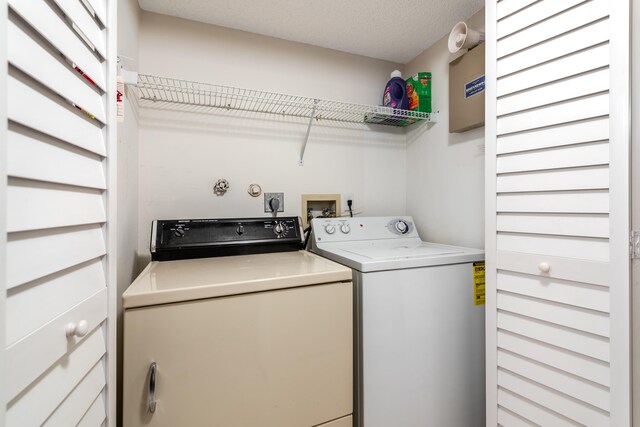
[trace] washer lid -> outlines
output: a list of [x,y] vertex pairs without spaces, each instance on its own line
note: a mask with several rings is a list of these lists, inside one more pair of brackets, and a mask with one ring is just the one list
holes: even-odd
[[350,269],[306,251],[181,260],[158,262],[151,262],[123,294],[123,305],[124,309],[162,304],[264,291],[351,280],[352,274]]
[[317,244],[315,251],[328,258],[360,271],[365,272],[411,268],[480,261],[484,261],[484,250],[444,245],[422,241],[418,238],[407,238],[409,239],[376,240],[334,243]]
[[373,260],[380,259],[404,259],[434,257],[452,254],[460,254],[464,253],[464,248],[445,247],[425,242],[408,242],[404,243],[397,241],[386,242],[386,241],[381,244],[374,242],[367,244],[359,242],[351,247],[346,247],[342,248],[343,251],[358,256]]

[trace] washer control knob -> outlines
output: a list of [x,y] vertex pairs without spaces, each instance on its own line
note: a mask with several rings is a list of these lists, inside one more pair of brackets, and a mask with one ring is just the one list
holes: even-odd
[[183,237],[185,233],[184,229],[182,228],[177,228],[174,233],[176,237]]
[[328,234],[333,234],[335,231],[335,226],[331,224],[329,224],[325,226],[325,232]]
[[284,234],[286,230],[286,227],[284,223],[282,222],[277,222],[273,228],[276,235],[280,236]]
[[401,234],[405,234],[409,231],[409,227],[407,223],[405,221],[401,220],[400,220],[395,223],[395,229]]
[[340,226],[340,231],[345,234],[348,234],[350,231],[350,226],[348,224],[344,223]]

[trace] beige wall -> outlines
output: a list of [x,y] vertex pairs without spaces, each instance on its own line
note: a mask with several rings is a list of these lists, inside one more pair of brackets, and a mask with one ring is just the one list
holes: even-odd
[[[138,122],[137,101],[132,101],[135,95],[128,85],[125,89],[125,121],[118,124],[118,262],[118,286],[120,293],[126,289],[137,273],[135,263],[136,258],[138,203]],[[119,0],[118,9],[118,54],[124,67],[129,70],[138,70],[138,36],[139,8],[136,0]]]
[[[117,420],[121,419],[122,373],[122,345],[123,317],[120,296],[129,285],[138,273],[136,263],[137,257],[138,223],[138,121],[134,103],[132,104],[128,87],[125,92],[125,121],[118,124],[118,136],[117,159],[118,163],[117,220],[117,254],[118,322],[117,363],[118,367],[117,396]],[[123,65],[127,70],[138,70],[138,32],[139,10],[137,0],[118,0],[118,42],[117,51]]]
[[[405,135],[394,129],[370,130],[367,126],[334,123],[313,125],[303,166],[298,166],[298,156],[307,126],[304,120],[247,114],[217,112],[205,114],[143,109],[140,116],[139,255],[148,255],[150,222],[158,218],[237,217],[264,216],[262,197],[255,199],[246,194],[249,184],[258,183],[265,192],[285,192],[285,215],[300,215],[300,198],[302,193],[354,193],[354,208],[366,215],[395,215],[405,213]],[[139,72],[204,82],[367,104],[380,104],[382,91],[391,71],[400,65],[387,62],[141,11]],[[224,196],[213,195],[212,186],[219,177],[228,179],[232,189]]]
[[[439,110],[439,122],[426,132],[412,130],[407,136],[407,214],[413,216],[422,239],[436,242],[480,248],[484,248],[484,127],[457,134],[449,134],[448,129],[448,64],[463,52],[452,54],[447,49],[448,34],[405,66],[405,77],[424,70],[433,72],[432,103],[435,110]],[[484,9],[466,21],[470,28],[484,31]]]

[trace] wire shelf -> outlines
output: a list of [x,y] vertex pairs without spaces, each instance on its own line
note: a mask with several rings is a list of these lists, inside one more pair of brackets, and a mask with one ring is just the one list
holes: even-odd
[[406,126],[419,121],[434,122],[436,116],[432,113],[417,112],[378,106],[357,104],[311,98],[226,86],[209,84],[143,74],[139,74],[137,87],[143,105],[156,102],[217,108],[306,118],[310,119],[354,123],[367,123],[394,126]]

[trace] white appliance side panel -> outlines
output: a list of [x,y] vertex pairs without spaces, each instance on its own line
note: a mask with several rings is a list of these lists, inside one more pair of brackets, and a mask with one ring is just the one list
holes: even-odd
[[[180,426],[258,427],[271,426],[286,427],[315,426],[353,414],[353,303],[351,282],[337,283],[240,295],[126,310],[124,324],[124,395],[123,426],[175,427]],[[157,408],[153,414],[148,411],[149,365],[157,362],[156,387]]]
[[483,426],[485,421],[484,318],[484,306],[474,306],[472,263],[362,274],[360,291],[362,295],[362,367],[364,424],[368,427],[389,427],[432,426],[464,427]]

